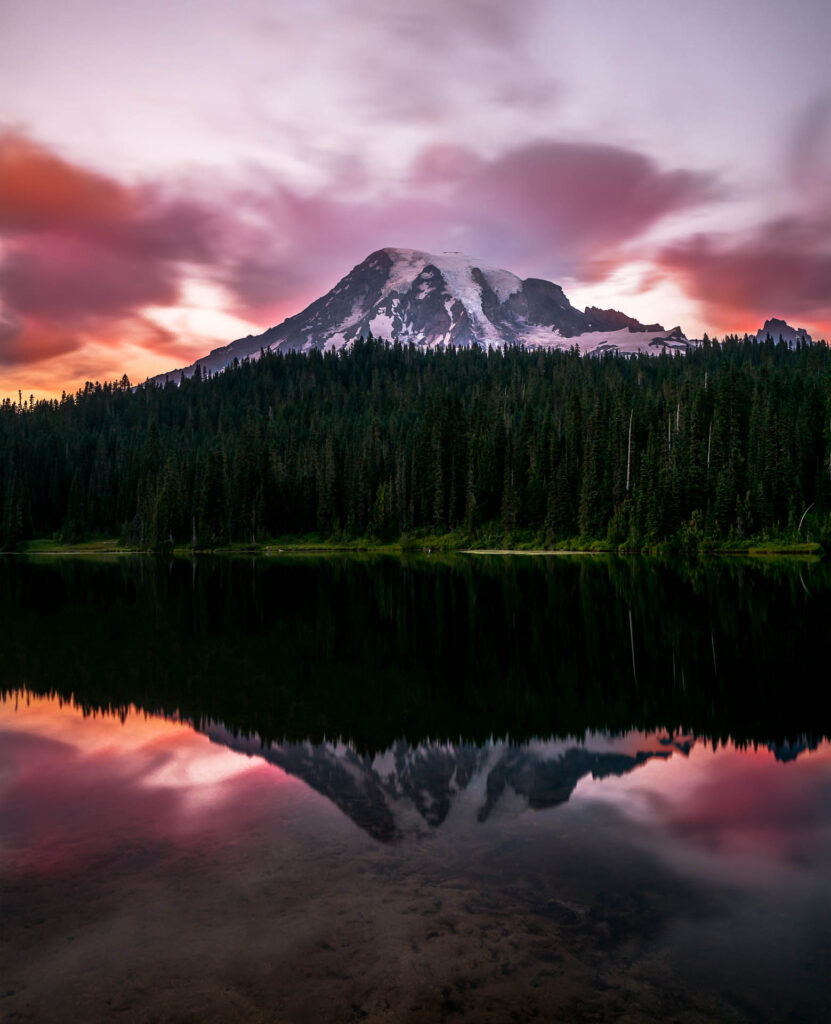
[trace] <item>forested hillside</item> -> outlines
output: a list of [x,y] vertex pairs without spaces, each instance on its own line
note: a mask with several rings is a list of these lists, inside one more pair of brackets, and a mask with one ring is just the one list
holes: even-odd
[[418,351],[369,339],[336,354],[268,354],[213,377],[132,390],[128,382],[92,385],[57,402],[6,402],[0,409],[0,539],[7,550],[39,536],[69,541],[110,536],[142,549],[184,544],[204,548],[292,535],[389,540],[454,532],[461,539],[505,543],[523,539],[551,545],[574,539],[634,548],[671,540],[687,548],[747,537],[831,540],[831,350],[824,344],[796,348],[748,339],[705,344],[686,355],[580,357],[576,352],[462,349]]

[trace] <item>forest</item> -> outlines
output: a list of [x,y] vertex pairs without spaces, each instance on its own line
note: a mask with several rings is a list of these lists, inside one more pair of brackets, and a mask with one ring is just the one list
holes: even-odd
[[812,541],[831,547],[831,350],[823,343],[796,347],[735,337],[699,345],[686,354],[582,357],[575,351],[444,349],[424,351],[368,337],[337,353],[267,353],[215,375],[132,387],[129,381],[92,384],[58,400],[6,400],[0,407],[0,546],[18,550],[37,537],[68,543],[95,538],[118,538],[122,545],[148,551],[182,546],[203,550],[289,538],[417,544],[428,538],[449,538],[458,545],[640,549],[660,544],[691,550],[757,541]]

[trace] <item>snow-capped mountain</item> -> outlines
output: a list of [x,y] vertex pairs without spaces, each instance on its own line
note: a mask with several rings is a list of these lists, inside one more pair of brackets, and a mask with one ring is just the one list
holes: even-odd
[[791,348],[795,347],[798,342],[802,344],[812,344],[812,338],[804,328],[793,328],[786,321],[770,317],[758,331],[756,337],[759,342],[763,342],[769,337],[775,342],[782,340]]
[[588,307],[583,313],[571,305],[560,286],[542,279],[523,278],[456,252],[433,254],[410,249],[386,248],[374,252],[354,268],[327,293],[300,312],[258,336],[249,336],[217,349],[190,366],[153,379],[157,381],[191,375],[197,366],[214,374],[238,359],[257,358],[262,350],[340,349],[363,334],[426,348],[440,345],[498,347],[511,344],[548,348],[579,348],[580,352],[686,350],[689,345],[679,326],[668,332],[659,324],[644,325],[617,311]]
[[624,775],[654,758],[666,759],[674,753],[687,756],[693,741],[690,737],[631,734],[622,738],[590,734],[583,740],[542,740],[519,746],[496,740],[481,746],[468,743],[423,743],[414,747],[402,740],[384,752],[370,757],[343,743],[275,743],[263,745],[257,737],[237,736],[218,723],[199,727],[214,742],[250,756],[260,757],[305,782],[334,803],[373,838],[386,842],[438,828],[450,819],[470,825],[483,822],[504,807],[542,809],[567,802],[582,777],[600,778]]

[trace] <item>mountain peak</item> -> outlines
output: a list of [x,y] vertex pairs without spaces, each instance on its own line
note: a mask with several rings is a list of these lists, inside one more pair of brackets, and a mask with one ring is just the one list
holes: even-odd
[[[545,348],[577,348],[582,352],[685,350],[688,344],[680,332],[666,333],[659,324],[644,325],[620,312],[589,307],[584,313],[572,306],[559,285],[541,278],[525,278],[457,250],[434,253],[402,247],[384,247],[373,252],[347,274],[331,290],[297,314],[259,336],[244,338],[218,349],[176,374],[190,376],[197,366],[212,373],[224,369],[236,359],[257,358],[262,350],[337,350],[368,334],[387,340],[429,349],[439,345],[497,347],[512,345]],[[168,374],[154,379],[163,382]]]
[[435,254],[424,251],[405,248],[388,247],[371,254],[364,262],[371,265],[381,256],[386,256],[391,260],[396,271],[390,281],[390,287],[400,289],[413,281],[424,268],[433,267],[441,273],[447,282],[459,289],[470,288],[470,282],[476,280],[475,271],[479,272],[503,301],[522,288],[522,281],[517,275],[492,265],[488,262],[458,251],[446,251]]
[[796,343],[812,344],[813,340],[804,328],[793,328],[784,320],[772,317],[765,321],[764,325],[757,333],[757,341],[764,342],[768,336],[775,342],[782,340],[790,347],[795,347]]

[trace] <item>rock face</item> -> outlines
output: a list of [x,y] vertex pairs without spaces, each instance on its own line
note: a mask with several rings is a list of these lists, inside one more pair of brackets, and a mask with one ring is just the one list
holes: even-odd
[[191,375],[198,366],[214,374],[238,359],[257,358],[262,350],[338,350],[363,334],[426,348],[440,345],[497,347],[512,344],[534,347],[579,348],[580,352],[686,350],[688,343],[679,327],[667,332],[658,324],[647,325],[614,310],[601,310],[590,306],[584,313],[572,306],[559,285],[538,278],[523,279],[459,253],[432,254],[408,249],[386,248],[372,253],[329,291],[298,314],[258,336],[249,336],[217,349],[190,366],[153,379],[159,382]]
[[642,325],[635,319],[613,309],[603,310],[596,307],[587,307],[585,311],[587,322],[587,330],[592,331],[615,331],[626,328],[635,331],[663,332],[664,328],[659,324]]
[[758,342],[764,342],[768,336],[775,342],[784,341],[790,348],[794,348],[798,342],[802,344],[812,344],[813,340],[804,328],[792,328],[786,321],[775,318],[769,318],[756,334]]

